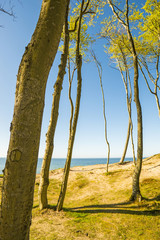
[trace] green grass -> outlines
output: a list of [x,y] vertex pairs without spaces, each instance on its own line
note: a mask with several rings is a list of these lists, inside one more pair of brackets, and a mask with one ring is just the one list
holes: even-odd
[[[97,195],[91,194],[85,195],[86,191],[93,188],[92,184],[87,177],[80,173],[78,173],[73,182],[71,181],[68,187],[67,194],[64,205],[64,210],[57,214],[52,207],[56,204],[60,187],[60,181],[51,182],[49,196],[53,204],[51,208],[47,210],[39,211],[38,208],[32,210],[35,212],[31,229],[31,240],[41,239],[56,240],[88,239],[117,240],[121,239],[126,240],[147,240],[145,239],[159,240],[160,224],[160,201],[156,199],[160,192],[159,193],[160,179],[148,178],[141,182],[141,189],[144,196],[150,199],[145,199],[140,203],[130,203],[126,201],[130,197],[131,189],[125,188],[122,191],[114,188],[109,191],[106,189],[104,193],[97,191]],[[108,181],[109,183],[118,182],[118,178],[119,174],[125,174],[125,170],[123,173],[118,171],[104,176],[104,181]],[[44,224],[46,231],[42,230]],[[124,200],[119,202],[119,198]],[[55,197],[53,202],[53,196]]]
[[141,187],[141,191],[143,196],[147,198],[153,198],[160,197],[160,180],[158,179],[150,178],[146,178],[148,179],[143,180],[140,185]]
[[[48,190],[48,194],[49,208],[40,211],[38,207],[38,195],[39,179],[37,178],[35,186],[34,203],[32,214],[32,223],[30,231],[30,240],[94,240],[122,240],[160,240],[159,234],[160,230],[160,178],[155,179],[154,176],[142,179],[140,185],[142,194],[144,197],[143,201],[139,203],[132,203],[127,201],[131,194],[131,186],[127,184],[132,175],[132,172],[127,170],[118,170],[107,173],[99,173],[96,175],[94,171],[90,172],[72,172],[73,176],[69,180],[63,211],[57,213],[54,209],[57,203],[61,185],[61,178],[54,178],[50,180],[50,184]],[[2,183],[2,178],[0,178],[0,188]]]
[[75,189],[75,187],[81,189],[85,187],[89,184],[89,182],[87,178],[83,176],[83,174],[78,173],[76,176],[75,180],[71,185],[70,187],[72,191],[74,187]]

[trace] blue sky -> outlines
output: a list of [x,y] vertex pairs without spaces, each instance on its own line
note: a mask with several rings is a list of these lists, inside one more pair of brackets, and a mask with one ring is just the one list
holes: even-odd
[[[0,157],[6,156],[10,134],[9,130],[12,119],[14,104],[14,99],[16,80],[16,76],[18,69],[25,47],[29,42],[37,22],[42,0],[27,1],[15,2],[14,10],[16,14],[15,20],[4,14],[0,13],[0,24],[4,27],[0,29],[0,65],[1,67],[0,76]],[[94,63],[84,63],[82,69],[82,93],[80,111],[73,153],[73,157],[107,157],[107,148],[104,135],[104,124],[102,106],[102,98],[97,69]],[[124,87],[121,78],[120,73],[109,66],[109,61],[108,57],[104,52],[104,41],[98,40],[93,47],[103,68],[103,81],[106,104],[106,108],[108,132],[108,139],[110,143],[111,151],[111,157],[121,157],[123,150],[126,138],[128,122],[128,117]],[[140,90],[140,100],[142,105],[143,119],[144,151],[144,156],[148,156],[160,152],[160,121],[154,97],[149,94],[141,75],[139,80]],[[67,151],[69,128],[70,106],[68,98],[68,80],[66,75],[64,81],[60,104],[59,115],[54,144],[54,150],[53,157],[66,157]],[[59,61],[60,61],[60,53],[58,53],[50,73],[47,85],[46,94],[45,106],[43,118],[40,149],[39,156],[43,158],[45,146],[45,135],[47,131],[50,115],[52,100],[53,86],[56,79]],[[135,105],[133,102],[134,138],[136,149],[136,113]],[[132,157],[131,142],[127,152],[128,157]],[[75,100],[76,79],[73,84],[73,97]]]

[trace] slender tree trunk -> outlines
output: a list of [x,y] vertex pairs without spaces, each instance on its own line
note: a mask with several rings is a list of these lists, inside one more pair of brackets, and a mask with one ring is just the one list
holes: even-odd
[[74,111],[74,107],[72,99],[71,94],[72,83],[74,75],[76,68],[73,69],[72,74],[71,76],[70,61],[70,60],[68,57],[68,72],[69,84],[69,88],[68,95],[70,103],[71,109],[70,121],[69,128],[69,134],[71,135],[72,126],[73,118]]
[[131,102],[132,98],[131,87],[130,88],[130,99],[129,101],[128,93],[128,89],[126,90],[127,98],[127,106],[129,117],[128,128],[127,133],[127,137],[125,146],[124,151],[122,157],[120,161],[120,164],[123,164],[126,154],[128,146],[130,136],[131,138],[132,147],[133,157],[133,162],[135,165],[135,151],[134,147],[133,134],[133,127],[131,113]]
[[130,41],[132,50],[133,58],[134,76],[134,100],[136,104],[137,114],[137,161],[136,159],[135,165],[132,182],[132,194],[130,198],[131,201],[139,200],[140,202],[142,197],[141,195],[139,182],[142,165],[143,151],[143,130],[142,117],[142,113],[140,101],[139,96],[139,86],[138,81],[139,77],[138,68],[138,60],[135,48],[133,39],[131,33],[129,29],[129,23],[126,25],[128,26],[127,29],[128,37]]
[[139,76],[138,69],[138,60],[133,38],[130,30],[129,23],[129,11],[128,0],[126,0],[126,12],[125,14],[126,18],[126,22],[123,21],[115,10],[114,4],[113,4],[111,0],[108,0],[108,2],[114,14],[117,18],[120,23],[124,26],[127,32],[128,37],[131,47],[132,54],[133,58],[134,78],[134,100],[136,104],[137,114],[137,158],[133,175],[132,190],[132,194],[130,200],[135,201],[136,199],[141,200],[141,196],[139,182],[142,165],[143,149],[143,130],[142,117],[142,113],[141,106],[139,98],[139,89],[138,80]]
[[76,57],[77,75],[77,93],[75,109],[74,118],[73,117],[72,127],[70,131],[70,133],[68,145],[68,150],[67,157],[64,170],[62,182],[61,189],[59,197],[57,204],[57,208],[56,209],[57,211],[61,211],[63,207],[63,204],[67,188],[68,179],[72,155],[73,147],[75,136],[77,125],[78,118],[79,114],[80,104],[81,93],[82,81],[81,71],[82,65],[82,57],[79,52],[80,44],[80,35],[82,16],[82,12],[84,4],[84,0],[82,0],[80,17],[79,19],[79,23],[77,35],[77,40]]
[[128,124],[127,136],[125,145],[123,153],[119,163],[122,164],[124,163],[124,161],[128,147],[130,135],[131,125],[130,118]]
[[61,63],[59,66],[59,70],[56,82],[54,86],[54,91],[52,105],[51,116],[49,125],[48,130],[46,136],[46,145],[45,154],[43,159],[40,177],[39,194],[38,192],[39,200],[39,206],[41,210],[49,205],[48,204],[47,195],[47,191],[49,183],[49,174],[50,162],[51,162],[54,145],[54,138],[58,117],[58,116],[60,97],[66,67],[68,54],[69,41],[68,22],[68,20],[69,0],[68,1],[66,10],[65,27],[65,36],[63,53],[61,56]]
[[102,95],[103,107],[103,114],[105,125],[105,140],[107,144],[108,148],[108,154],[106,168],[106,172],[108,173],[109,162],[110,156],[110,146],[107,135],[107,122],[105,108],[105,100],[103,87],[102,80],[102,73],[100,76],[100,83]]
[[97,59],[95,54],[93,50],[91,53],[94,60],[95,61],[99,76],[101,89],[102,94],[103,108],[103,114],[105,126],[105,140],[108,147],[108,154],[106,168],[106,172],[108,173],[109,162],[110,156],[110,146],[107,135],[107,122],[105,108],[105,99],[103,87],[102,78],[102,68],[101,64]]
[[135,154],[134,144],[133,137],[133,125],[131,120],[131,131],[130,129],[131,133],[130,131],[131,137],[132,148],[133,156],[133,163],[135,164],[136,163]]
[[44,104],[45,90],[49,72],[58,48],[64,20],[66,5],[66,0],[49,0],[47,1],[43,1],[39,19],[30,43],[26,48],[19,69],[17,80],[14,113],[10,129],[11,133],[4,174],[2,192],[2,199],[0,221],[0,240],[29,240],[29,230],[31,222],[31,214],[33,202],[33,197],[39,146],[42,119]]
[[132,194],[130,200],[135,201],[135,200],[139,200],[140,201],[142,197],[141,195],[139,182],[142,165],[143,151],[143,132],[142,117],[142,113],[141,106],[139,98],[139,94],[138,79],[138,62],[137,57],[134,53],[133,59],[134,69],[134,100],[136,104],[137,112],[137,159],[135,163],[135,167],[133,175],[132,190]]
[[68,180],[70,167],[72,155],[73,147],[75,136],[77,125],[78,118],[80,105],[81,90],[82,80],[81,73],[82,59],[80,54],[79,57],[77,64],[77,95],[75,109],[74,117],[72,126],[71,133],[69,138],[68,149],[67,157],[64,170],[62,184],[60,193],[57,205],[57,211],[61,211],[63,207],[63,204],[67,187]]
[[120,161],[120,164],[123,164],[126,154],[129,142],[130,135],[131,137],[132,149],[133,153],[133,161],[135,165],[135,154],[133,138],[133,128],[131,112],[132,94],[131,82],[129,73],[127,64],[126,57],[121,47],[119,47],[120,50],[122,55],[125,68],[126,73],[126,77],[125,78],[121,67],[121,65],[120,63],[117,59],[118,63],[119,69],[121,73],[122,78],[124,85],[126,93],[127,107],[129,118],[127,134],[127,137],[125,146],[123,154]]

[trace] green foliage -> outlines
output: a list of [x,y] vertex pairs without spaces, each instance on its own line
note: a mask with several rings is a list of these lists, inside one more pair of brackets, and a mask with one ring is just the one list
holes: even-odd
[[[81,28],[80,43],[80,52],[83,57],[85,61],[88,61],[87,54],[90,45],[95,41],[94,37],[90,35],[88,30],[90,26],[94,26],[95,23],[96,25],[96,19],[101,15],[103,15],[104,11],[104,6],[106,5],[106,1],[94,0],[89,0],[91,1],[86,0],[84,6],[84,11]],[[76,0],[78,1],[74,4],[73,10],[71,5],[71,8],[69,18],[69,32],[70,36],[69,51],[69,56],[73,63],[74,61],[75,63],[76,47],[77,33],[77,29],[79,18],[81,6],[81,1]],[[63,49],[63,43],[59,48],[60,51],[64,50]],[[61,36],[62,43],[64,40],[64,33],[62,33],[62,38]],[[88,6],[86,10],[85,12],[86,5],[87,6]]]
[[[86,55],[87,50],[88,52],[89,43],[93,42],[93,40],[89,34],[88,33],[88,26],[84,19],[82,19],[81,33],[80,40],[80,51],[82,55],[83,56],[85,57]],[[69,34],[70,38],[69,47],[69,56],[71,60],[75,59],[76,53],[76,43],[77,33],[77,29],[76,27],[75,31],[70,32]],[[73,30],[75,27],[76,17],[74,16],[70,16],[69,26],[69,30]],[[63,51],[63,44],[61,44],[61,46],[59,48],[60,51]],[[64,39],[64,33],[62,33],[62,42]]]
[[[134,41],[137,53],[139,57],[147,58],[148,63],[154,62],[154,60],[160,52],[160,2],[153,0],[146,0],[146,2],[142,8],[138,10],[138,7],[133,4],[129,6],[129,22],[131,26],[132,32],[134,36]],[[102,26],[103,26],[101,30],[100,36],[106,38],[107,42],[105,46],[105,52],[110,55],[110,58],[116,60],[115,63],[117,63],[117,59],[123,65],[123,55],[125,55],[127,65],[131,68],[132,64],[132,59],[130,50],[130,46],[125,28],[119,22],[114,16],[105,19],[101,22]],[[119,14],[124,21],[122,14],[119,10]],[[122,11],[125,12],[125,9]]]
[[160,42],[160,2],[159,2],[152,0],[147,0],[143,8],[145,11],[143,14],[141,21],[138,26],[140,31],[139,42],[140,40],[143,46],[144,44],[144,46],[141,50],[143,54],[146,52],[151,55],[155,55],[155,51],[159,53],[160,49],[159,50]]
[[118,67],[120,63],[123,70],[125,69],[125,65],[127,65],[129,70],[132,64],[132,56],[130,50],[130,45],[126,31],[124,27],[118,22],[114,16],[113,16],[108,18],[106,18],[100,23],[104,25],[103,26],[101,30],[100,37],[106,38],[106,45],[104,45],[105,51],[106,53],[110,55],[110,58],[116,65]]

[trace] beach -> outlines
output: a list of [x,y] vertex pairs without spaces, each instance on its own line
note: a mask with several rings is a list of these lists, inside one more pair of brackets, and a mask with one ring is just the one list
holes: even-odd
[[[87,178],[92,184],[93,179],[94,181],[94,189],[96,184],[98,188],[99,187],[99,183],[102,188],[107,187],[109,187],[109,183],[107,183],[103,180],[107,177],[105,176],[106,170],[106,164],[95,164],[97,165],[84,166],[80,166],[72,167],[70,170],[69,181],[68,185],[69,184],[75,180],[77,174],[81,174],[82,176]],[[120,188],[123,188],[125,184],[126,187],[130,187],[132,183],[132,174],[134,169],[134,165],[133,162],[125,162],[125,163],[121,165],[118,163],[114,163],[109,165],[109,175],[113,174],[115,175],[119,175],[119,179],[116,180],[120,182],[121,182]],[[151,178],[160,179],[160,154],[154,156],[143,159],[142,170],[140,179],[142,181],[147,178]],[[56,169],[58,170],[54,170],[50,171],[50,179],[54,179],[58,180],[62,179],[63,169]],[[39,174],[37,174],[37,182],[39,179]],[[124,172],[121,176],[120,172],[122,171]],[[115,182],[116,186],[117,182]],[[97,179],[96,183],[95,182]]]

